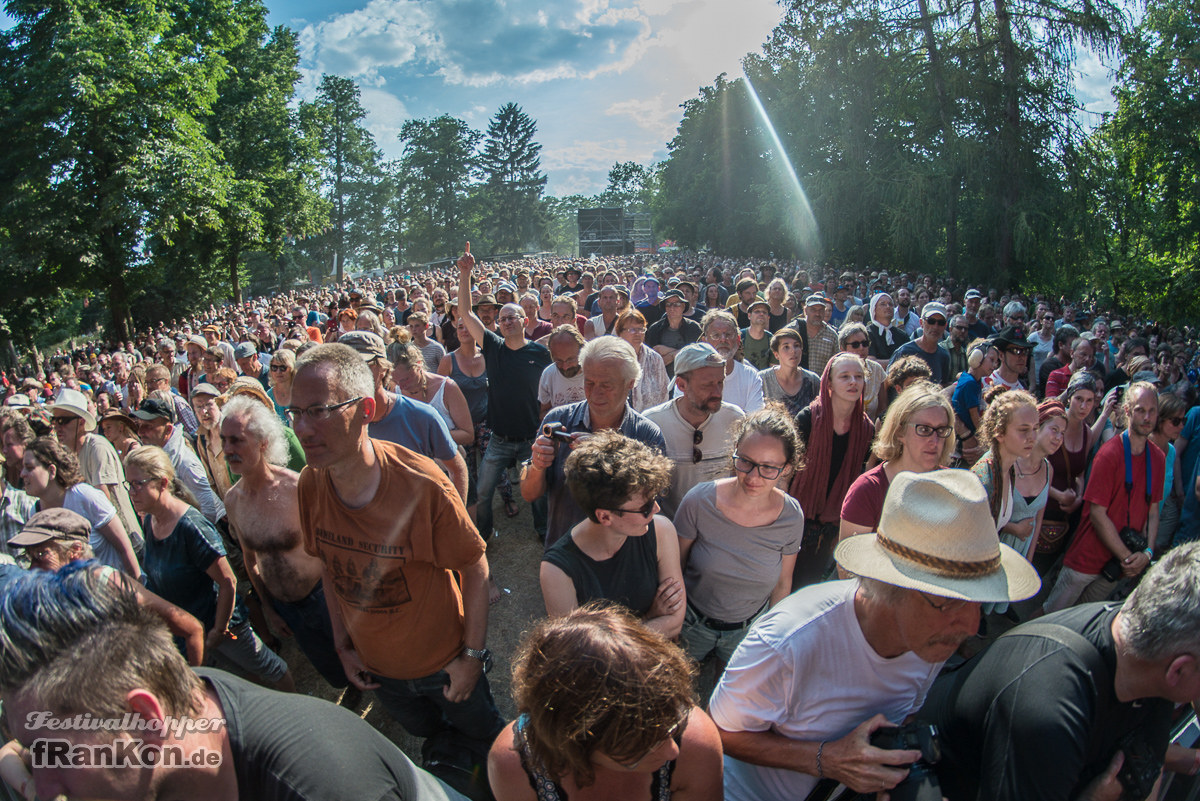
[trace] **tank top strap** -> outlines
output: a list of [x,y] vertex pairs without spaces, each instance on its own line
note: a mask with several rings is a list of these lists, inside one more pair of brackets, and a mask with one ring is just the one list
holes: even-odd
[[525,732],[525,728],[528,722],[528,714],[522,714],[514,724],[514,738],[516,747],[522,766],[537,797],[538,801],[566,801],[567,795],[561,786],[535,766],[533,757],[529,749]]

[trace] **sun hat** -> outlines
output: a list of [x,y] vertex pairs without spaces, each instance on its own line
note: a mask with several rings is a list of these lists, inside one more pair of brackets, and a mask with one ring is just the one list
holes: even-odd
[[97,421],[95,415],[89,410],[86,398],[78,391],[65,388],[60,391],[53,404],[49,405],[47,409],[52,415],[57,411],[63,411],[79,417],[84,420],[84,430],[89,433],[95,430]]
[[979,602],[1015,602],[1035,595],[1040,587],[1040,579],[1031,564],[1013,549],[999,542],[985,491],[977,476],[966,470],[944,469],[925,473],[901,472],[889,485],[876,533],[852,536],[836,546],[835,559],[846,571],[882,582],[943,597]]
[[127,415],[118,408],[112,408],[105,411],[101,416],[99,421],[102,425],[105,421],[112,420],[117,420],[123,423],[132,431],[136,433],[138,428],[137,424],[134,419]]

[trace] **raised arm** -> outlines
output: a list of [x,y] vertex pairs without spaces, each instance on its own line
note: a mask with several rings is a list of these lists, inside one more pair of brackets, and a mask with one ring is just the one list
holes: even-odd
[[463,315],[464,323],[474,340],[482,345],[484,338],[484,326],[472,309],[470,285],[472,270],[476,262],[470,251],[470,243],[467,241],[464,255],[457,260],[456,265],[459,270],[459,279],[457,296],[459,313]]

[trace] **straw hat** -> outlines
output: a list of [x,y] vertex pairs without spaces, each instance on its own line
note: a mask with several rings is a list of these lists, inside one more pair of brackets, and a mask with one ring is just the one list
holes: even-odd
[[857,575],[943,597],[979,602],[1020,601],[1037,593],[1041,582],[1031,564],[1013,549],[999,542],[986,494],[979,479],[968,470],[944,469],[926,473],[902,472],[891,482],[884,503],[877,533],[854,536],[838,544],[834,558],[845,569]]
[[67,412],[83,419],[85,432],[91,432],[95,430],[97,421],[95,415],[89,410],[86,398],[78,391],[64,388],[59,393],[53,404],[46,408],[52,414],[57,411]]

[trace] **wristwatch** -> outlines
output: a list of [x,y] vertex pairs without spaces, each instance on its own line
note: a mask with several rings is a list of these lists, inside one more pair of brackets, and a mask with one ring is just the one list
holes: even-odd
[[483,663],[483,670],[484,674],[490,673],[493,663],[493,659],[491,651],[486,648],[479,650],[474,649],[464,646],[462,650],[462,655],[479,661]]

